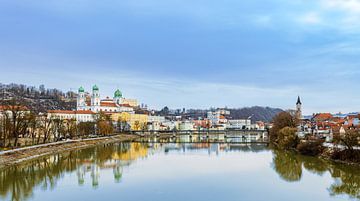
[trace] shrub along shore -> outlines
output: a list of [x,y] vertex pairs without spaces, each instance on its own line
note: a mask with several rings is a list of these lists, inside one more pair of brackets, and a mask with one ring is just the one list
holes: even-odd
[[54,154],[86,148],[103,144],[107,144],[119,142],[128,142],[132,141],[138,137],[134,135],[126,135],[120,134],[122,135],[118,135],[106,137],[96,138],[80,140],[72,140],[54,143],[45,144],[22,148],[6,151],[0,152],[0,168],[2,168],[20,163],[27,161]]
[[299,121],[287,112],[283,112],[275,116],[273,120],[274,125],[270,130],[269,134],[270,140],[270,144],[275,147],[280,149],[287,150],[293,150],[301,154],[306,155],[318,157],[338,162],[350,164],[356,164],[360,165],[360,150],[356,148],[360,146],[360,131],[356,130],[347,130],[345,134],[335,133],[333,135],[333,141],[330,146],[324,147],[324,140],[311,135],[307,136],[303,139],[299,139],[297,135],[297,126]]

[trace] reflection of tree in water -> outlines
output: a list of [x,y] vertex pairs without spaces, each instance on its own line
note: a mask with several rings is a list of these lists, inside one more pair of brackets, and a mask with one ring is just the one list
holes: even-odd
[[324,160],[316,158],[317,157],[305,156],[296,154],[296,155],[298,158],[303,164],[304,168],[311,172],[319,175],[323,175],[329,168],[329,166]]
[[35,186],[41,186],[42,189],[53,189],[56,185],[56,181],[61,177],[62,173],[66,166],[67,165],[63,163],[63,159],[60,155],[56,155],[49,158],[40,159],[31,163],[27,165],[21,166],[22,165],[13,166],[7,169],[1,170],[0,175],[1,188],[0,189],[0,196],[5,197],[8,195],[11,195],[10,200],[23,200],[27,199],[32,196],[32,191]]
[[360,200],[360,177],[359,166],[354,166],[342,164],[338,164],[327,161],[313,157],[303,156],[295,153],[289,152],[284,151],[274,150],[273,167],[276,172],[285,180],[290,182],[294,181],[298,181],[301,179],[302,171],[302,167],[311,172],[321,176],[328,171],[335,180],[333,184],[329,187],[329,191],[331,196],[343,195],[347,195],[351,198]]
[[273,167],[278,174],[279,174],[281,178],[289,182],[299,181],[301,179],[302,173],[302,165],[300,161],[296,158],[295,154],[294,154],[290,152],[283,152],[276,150],[274,152],[273,164],[272,162]]
[[337,164],[338,165],[333,165],[331,172],[332,177],[337,178],[337,180],[331,185],[329,189],[330,193],[332,196],[341,195],[347,195],[351,198],[360,200],[360,178],[359,167],[357,166],[343,165],[342,163],[341,165]]
[[[10,167],[5,169],[0,170],[0,198],[17,201],[18,200],[27,200],[33,196],[33,191],[35,187],[41,187],[42,190],[54,189],[58,180],[66,173],[75,172],[77,176],[79,185],[84,185],[85,181],[85,175],[89,172],[92,179],[92,184],[95,188],[99,185],[100,169],[113,169],[114,179],[115,182],[120,182],[122,175],[122,166],[129,165],[131,161],[135,160],[137,156],[144,156],[147,152],[147,146],[144,144],[132,143],[120,143],[104,146],[102,146],[59,154]],[[132,155],[131,160],[127,161],[127,155]],[[141,152],[140,154],[136,153],[137,151]]]

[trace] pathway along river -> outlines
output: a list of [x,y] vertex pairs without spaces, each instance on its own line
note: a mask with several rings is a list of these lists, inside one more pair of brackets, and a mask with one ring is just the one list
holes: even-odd
[[100,146],[51,156],[0,170],[0,200],[28,200],[61,201],[68,200],[89,201],[132,200],[136,201],[145,200],[164,201],[177,200],[186,201],[211,200],[232,201],[236,200],[257,201],[287,201],[360,200],[360,174],[359,167],[332,163],[315,158],[302,156],[287,152],[267,149],[266,145],[258,144],[210,143],[148,143],[134,142],[132,143],[120,143]]

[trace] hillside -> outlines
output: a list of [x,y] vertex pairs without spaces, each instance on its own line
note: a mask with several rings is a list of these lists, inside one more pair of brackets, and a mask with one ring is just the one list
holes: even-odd
[[254,122],[255,121],[259,121],[270,122],[276,114],[277,114],[283,111],[282,109],[277,108],[265,107],[255,106],[253,107],[248,107],[236,109],[229,109],[230,113],[230,117],[233,119],[245,119],[251,116],[252,116],[251,120]]
[[3,100],[15,98],[23,101],[26,106],[35,111],[40,112],[45,112],[48,110],[73,110],[76,106],[76,94],[72,92],[67,92],[65,93],[57,89],[46,89],[44,85],[40,85],[38,88],[33,86],[29,86],[21,84],[0,84],[0,96],[1,100]]

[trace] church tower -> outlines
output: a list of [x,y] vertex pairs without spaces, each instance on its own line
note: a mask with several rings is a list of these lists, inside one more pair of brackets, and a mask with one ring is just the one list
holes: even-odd
[[303,118],[302,117],[302,104],[300,98],[300,97],[299,95],[297,100],[296,107],[296,117],[299,119]]
[[77,110],[84,110],[86,109],[85,92],[84,88],[81,86],[78,90],[77,105]]
[[97,85],[94,85],[92,89],[91,104],[91,110],[94,112],[99,112],[100,104],[100,98],[99,87],[98,89]]
[[122,93],[121,92],[119,89],[117,89],[114,94],[114,98],[113,98],[115,103],[117,104],[121,104]]

